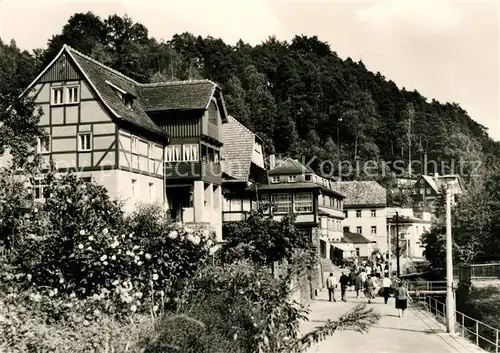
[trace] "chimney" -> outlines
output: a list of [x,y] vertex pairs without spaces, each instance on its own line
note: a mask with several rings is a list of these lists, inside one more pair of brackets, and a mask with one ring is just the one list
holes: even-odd
[[276,165],[276,161],[275,156],[274,154],[270,154],[269,157],[269,168],[270,170],[274,169]]

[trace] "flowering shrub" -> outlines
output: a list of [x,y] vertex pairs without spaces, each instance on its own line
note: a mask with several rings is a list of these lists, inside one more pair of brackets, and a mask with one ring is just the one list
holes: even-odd
[[59,179],[48,176],[47,198],[42,211],[34,210],[21,228],[24,234],[16,250],[17,278],[22,278],[25,288],[36,288],[41,294],[54,297],[87,299],[87,306],[115,313],[133,313],[137,311],[157,311],[169,298],[166,293],[173,283],[192,274],[208,259],[212,238],[208,232],[191,230],[179,224],[172,224],[160,214],[161,207],[155,206],[142,207],[131,216],[125,217],[119,204],[109,199],[104,188],[67,174]]

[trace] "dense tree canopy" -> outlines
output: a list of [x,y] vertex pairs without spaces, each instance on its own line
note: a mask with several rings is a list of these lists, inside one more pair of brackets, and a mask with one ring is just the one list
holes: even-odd
[[[93,57],[141,82],[155,82],[165,80],[207,78],[219,83],[224,90],[229,112],[264,138],[267,150],[288,155],[334,161],[376,160],[393,161],[400,160],[408,171],[408,160],[423,160],[425,153],[428,160],[443,162],[446,168],[437,172],[451,171],[451,162],[479,160],[489,164],[498,160],[500,145],[489,138],[485,127],[475,121],[456,103],[441,103],[435,100],[428,100],[418,92],[402,89],[381,74],[368,71],[362,62],[340,59],[328,44],[317,37],[296,36],[290,43],[271,37],[259,45],[251,46],[241,40],[233,46],[213,37],[204,38],[188,33],[175,34],[168,42],[151,38],[146,27],[126,16],[113,15],[103,20],[90,12],[74,14],[58,34],[49,39],[47,47],[30,54],[19,50],[14,43],[0,43],[0,94],[18,91],[25,87],[65,44]],[[422,172],[419,166],[411,168],[414,174]]]

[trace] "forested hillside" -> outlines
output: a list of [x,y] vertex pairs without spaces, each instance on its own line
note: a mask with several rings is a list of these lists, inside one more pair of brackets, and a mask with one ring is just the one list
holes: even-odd
[[104,20],[90,13],[79,13],[71,17],[60,33],[48,40],[48,46],[31,53],[21,52],[13,43],[0,45],[0,93],[5,95],[25,88],[41,69],[57,54],[63,44],[67,44],[141,82],[208,78],[220,84],[224,90],[229,112],[264,138],[269,152],[281,153],[293,156],[317,156],[318,160],[361,160],[422,160],[425,151],[428,160],[443,161],[450,165],[451,161],[480,159],[489,164],[496,162],[500,155],[500,144],[490,139],[484,126],[477,123],[457,104],[429,100],[416,91],[407,91],[381,74],[368,71],[362,62],[340,59],[330,46],[316,37],[297,36],[289,43],[270,38],[261,44],[253,47],[241,41],[233,46],[213,37],[204,38],[188,33],[177,34],[167,41],[151,38],[146,27],[127,17],[112,16]]

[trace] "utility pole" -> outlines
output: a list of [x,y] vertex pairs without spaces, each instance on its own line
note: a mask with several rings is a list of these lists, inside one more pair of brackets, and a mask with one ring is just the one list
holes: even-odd
[[408,168],[409,176],[411,179],[412,173],[412,153],[411,155],[412,147],[412,138],[411,125],[414,118],[414,116],[415,112],[412,104],[411,103],[407,105],[408,123],[407,138],[408,136],[408,161],[409,165]]
[[396,212],[396,264],[397,268],[396,269],[398,279],[400,276],[400,255],[399,236],[399,216],[397,210]]
[[453,270],[452,247],[452,240],[451,217],[451,194],[449,186],[446,193],[446,276],[447,286],[446,309],[447,328],[447,332],[453,334],[455,330],[455,301],[453,287]]

